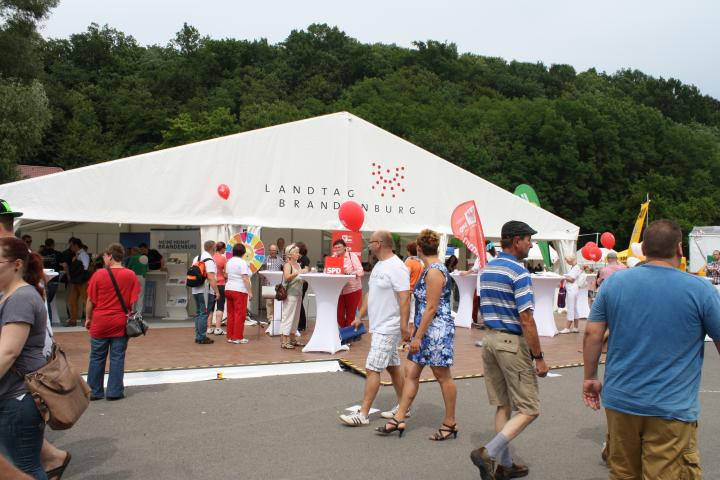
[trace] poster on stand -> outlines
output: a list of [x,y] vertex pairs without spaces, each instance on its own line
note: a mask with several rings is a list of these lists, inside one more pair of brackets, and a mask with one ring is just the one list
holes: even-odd
[[363,245],[362,240],[362,235],[360,232],[344,231],[333,231],[332,238],[332,244],[339,239],[343,240],[350,251],[355,253],[362,254]]
[[158,250],[167,259],[171,253],[187,253],[191,259],[198,255],[202,249],[200,238],[200,229],[152,229],[150,233],[150,242],[151,248]]

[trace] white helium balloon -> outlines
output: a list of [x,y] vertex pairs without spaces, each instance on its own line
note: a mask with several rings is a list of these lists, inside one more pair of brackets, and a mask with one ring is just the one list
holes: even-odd
[[636,257],[629,257],[627,260],[627,266],[631,268],[636,266],[639,262],[640,264],[640,259]]
[[642,243],[638,243],[636,242],[631,244],[631,250],[634,256],[638,257],[642,257],[643,256],[642,247]]
[[148,262],[148,258],[146,255],[142,255],[138,258],[138,262],[141,264],[146,265]]

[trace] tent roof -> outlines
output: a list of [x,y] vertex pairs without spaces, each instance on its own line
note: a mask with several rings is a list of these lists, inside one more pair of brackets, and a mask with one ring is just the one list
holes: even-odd
[[689,236],[708,236],[706,235],[715,236],[720,236],[720,226],[695,226],[689,234]]
[[[541,250],[537,242],[532,242],[532,246],[528,253],[527,260],[540,261],[544,260]],[[549,251],[551,259],[551,263],[555,263],[559,258],[556,250],[551,246],[549,246]]]
[[[575,240],[579,231],[577,226],[510,193],[352,114],[341,112],[107,162],[41,177],[0,185],[0,197],[9,201],[14,210],[24,212],[23,220],[171,225],[214,225],[237,224],[270,227],[332,230],[341,228],[337,213],[340,203],[350,200],[360,203],[365,211],[364,231],[383,229],[398,232],[417,232],[426,227],[451,234],[450,219],[453,209],[464,201],[475,200],[486,236],[499,239],[502,224],[511,219],[526,221],[539,233],[533,238],[549,240]],[[219,183],[228,185],[231,192],[228,200],[222,200],[216,192]]]

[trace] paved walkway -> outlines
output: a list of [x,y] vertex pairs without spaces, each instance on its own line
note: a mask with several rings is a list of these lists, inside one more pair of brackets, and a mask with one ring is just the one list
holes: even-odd
[[[73,430],[48,432],[48,437],[61,448],[69,449],[74,456],[65,477],[70,480],[173,479],[333,479],[354,480],[379,479],[476,479],[480,477],[468,458],[470,450],[485,443],[493,434],[493,409],[488,406],[483,378],[458,380],[457,420],[460,430],[458,439],[437,443],[427,440],[442,419],[442,401],[437,384],[422,384],[404,437],[375,437],[371,428],[382,424],[377,415],[373,416],[370,427],[351,428],[338,424],[337,417],[346,407],[357,404],[362,396],[363,378],[347,372],[204,382],[127,388],[127,398],[117,402],[95,401]],[[604,414],[586,409],[580,399],[582,368],[570,368],[559,371],[561,377],[541,379],[541,416],[512,444],[516,459],[530,466],[529,480],[606,480],[608,471],[600,462],[600,447],[605,431]],[[720,468],[716,439],[720,436],[720,358],[711,344],[706,351],[699,436],[705,479],[717,479]],[[393,388],[382,388],[375,406],[389,409],[395,402]]]
[[[364,374],[364,365],[370,345],[370,338],[367,334],[359,341],[352,344],[350,351],[346,352],[341,351],[334,355],[323,353],[303,353],[301,349],[285,350],[280,348],[280,336],[271,337],[261,333],[257,327],[246,327],[245,336],[251,341],[245,345],[228,344],[223,336],[209,336],[217,341],[211,345],[198,345],[194,343],[194,327],[174,328],[152,328],[146,337],[131,339],[126,358],[126,371],[204,367],[208,366],[325,360],[333,358],[342,359],[356,367]],[[480,376],[483,372],[481,349],[475,346],[475,342],[483,338],[484,332],[477,329],[458,328],[456,332],[456,365],[452,368],[455,377]],[[553,338],[540,337],[549,366],[575,365],[582,361],[581,349],[582,333],[576,334],[559,335]],[[56,337],[77,369],[83,372],[87,370],[89,351],[88,335],[85,331],[63,332],[59,328]],[[558,325],[564,324],[564,316],[556,317]],[[311,321],[310,332],[314,328]]]

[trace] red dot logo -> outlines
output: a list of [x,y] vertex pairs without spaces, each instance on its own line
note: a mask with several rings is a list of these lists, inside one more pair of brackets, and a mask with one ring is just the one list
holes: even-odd
[[[375,177],[370,189],[379,191],[381,197],[385,197],[385,192],[390,187],[387,193],[395,199],[400,193],[404,193],[406,190],[404,183],[405,177],[404,172],[407,168],[403,165],[398,166],[392,165],[384,167],[379,162],[372,162],[370,171],[371,177]],[[381,190],[379,186],[383,187]]]

